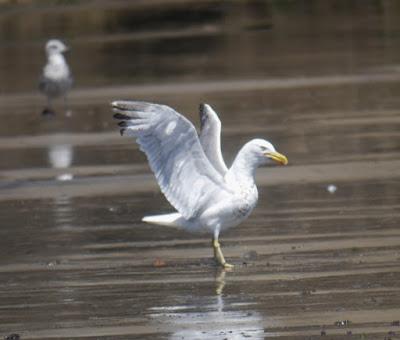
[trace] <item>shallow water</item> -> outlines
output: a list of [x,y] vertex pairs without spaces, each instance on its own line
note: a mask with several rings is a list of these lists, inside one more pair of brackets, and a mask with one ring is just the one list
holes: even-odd
[[[398,43],[400,6],[394,1],[226,2],[126,2],[58,3],[46,1],[34,6],[0,5],[0,114],[3,118],[0,133],[0,336],[18,333],[22,339],[241,339],[254,338],[304,339],[312,337],[382,339],[399,335],[400,185],[399,50]],[[140,220],[143,215],[169,211],[170,207],[160,193],[143,156],[132,141],[120,137],[111,116],[109,101],[120,98],[146,99],[171,105],[198,125],[197,104],[207,101],[219,113],[223,126],[222,140],[225,158],[230,163],[242,143],[254,137],[267,138],[290,159],[287,167],[260,168],[257,176],[261,200],[247,222],[221,236],[224,253],[236,266],[232,273],[216,269],[213,263],[209,238],[162,227],[143,224]],[[55,117],[41,117],[44,100],[37,92],[35,85],[44,61],[43,44],[49,36],[63,38],[72,46],[68,58],[75,76],[75,86],[69,97],[71,116],[65,115],[62,103],[58,103]]]

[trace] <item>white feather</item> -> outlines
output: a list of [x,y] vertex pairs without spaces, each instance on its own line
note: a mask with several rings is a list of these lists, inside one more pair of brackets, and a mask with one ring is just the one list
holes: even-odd
[[148,223],[159,225],[178,227],[182,227],[183,219],[181,214],[179,213],[172,213],[168,214],[158,215],[147,216],[143,217],[142,221]]
[[221,122],[218,117],[217,113],[212,109],[210,105],[206,104],[201,104],[199,112],[200,116],[201,126],[200,136],[200,141],[204,151],[207,157],[216,170],[223,176],[229,171],[224,161],[221,150],[221,142],[220,138],[221,134]]

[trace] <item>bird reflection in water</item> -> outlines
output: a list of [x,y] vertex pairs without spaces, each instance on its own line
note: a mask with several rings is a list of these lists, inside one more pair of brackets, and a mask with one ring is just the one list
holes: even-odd
[[191,295],[181,297],[178,299],[184,303],[180,305],[172,305],[157,306],[150,308],[150,316],[152,320],[162,325],[166,332],[170,334],[168,338],[172,340],[179,339],[246,339],[250,338],[255,339],[264,339],[263,319],[261,315],[252,308],[257,302],[243,301],[243,295],[227,295],[223,292],[226,287],[226,279],[229,274],[225,270],[221,269],[216,272],[215,279],[215,295],[208,296],[200,295]]
[[[57,173],[55,179],[58,181],[69,181],[73,179],[73,174],[67,171],[70,167],[72,163],[74,155],[74,151],[72,146],[67,144],[54,144],[49,147],[48,152],[48,160],[52,168],[57,169]],[[70,228],[73,215],[73,210],[71,206],[71,199],[69,196],[61,194],[62,195],[56,195],[54,199],[54,209],[55,226],[63,228]]]
[[[65,144],[56,144],[50,146],[48,150],[48,159],[51,166],[55,169],[65,169],[69,168],[72,163],[73,157],[73,149],[71,145]],[[63,171],[57,173],[56,179],[60,181],[67,181],[73,179],[73,174]]]
[[216,286],[215,291],[218,297],[219,296],[223,293],[223,290],[225,286],[225,282],[226,270],[222,268],[218,268],[216,272],[216,276],[215,280]]

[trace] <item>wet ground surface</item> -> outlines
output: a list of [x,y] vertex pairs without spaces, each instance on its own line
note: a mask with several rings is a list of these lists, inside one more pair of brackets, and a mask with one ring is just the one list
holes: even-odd
[[[265,338],[296,339],[397,339],[400,333],[400,174],[400,91],[399,6],[396,1],[333,2],[245,2],[238,4],[212,1],[183,3],[172,1],[160,7],[159,2],[98,2],[95,8],[88,5],[52,6],[43,1],[41,7],[0,5],[0,82],[0,255],[0,335],[20,334],[21,339],[261,339]],[[140,222],[142,216],[171,210],[160,193],[143,156],[131,140],[120,137],[111,116],[109,101],[120,98],[150,100],[170,104],[198,125],[197,104],[207,102],[219,112],[223,126],[223,151],[229,163],[242,144],[253,137],[265,137],[290,159],[288,167],[261,168],[258,173],[260,199],[257,207],[246,223],[222,235],[223,252],[236,268],[228,273],[214,268],[209,238]],[[40,116],[44,100],[34,89],[43,62],[42,46],[49,32],[70,42],[72,49],[68,57],[77,83],[70,96],[71,115],[65,115],[61,103],[54,118]],[[29,29],[23,29],[23,19],[31,22]]]

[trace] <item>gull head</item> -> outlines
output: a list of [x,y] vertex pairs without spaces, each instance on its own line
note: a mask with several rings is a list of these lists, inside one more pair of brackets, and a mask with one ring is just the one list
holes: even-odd
[[60,54],[65,52],[68,51],[68,47],[61,41],[57,39],[50,39],[46,44],[45,50],[48,55],[56,54]]
[[246,144],[247,151],[250,156],[257,164],[261,165],[273,163],[276,163],[280,165],[285,165],[288,163],[288,159],[282,154],[276,151],[275,147],[269,142],[265,140],[261,139],[254,139]]

